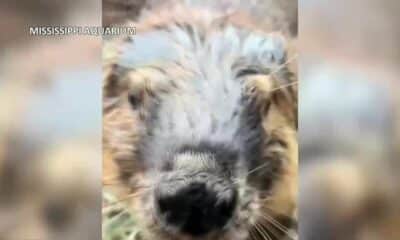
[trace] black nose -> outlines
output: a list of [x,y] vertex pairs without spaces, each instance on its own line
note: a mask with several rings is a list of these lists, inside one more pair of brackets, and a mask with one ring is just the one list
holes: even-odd
[[193,183],[181,189],[174,194],[166,194],[158,197],[157,202],[159,210],[159,213],[166,224],[174,226],[184,233],[194,236],[200,236],[208,233],[214,230],[224,227],[233,214],[236,202],[236,192],[232,189],[227,189],[221,192],[216,192],[207,188],[206,184],[202,183]]

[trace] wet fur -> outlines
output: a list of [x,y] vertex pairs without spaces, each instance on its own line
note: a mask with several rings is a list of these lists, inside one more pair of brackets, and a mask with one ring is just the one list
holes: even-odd
[[[263,29],[257,29],[248,18],[240,15],[222,15],[177,7],[172,11],[160,12],[133,24],[137,29],[137,36],[114,40],[106,44],[104,49],[104,149],[107,159],[117,163],[118,176],[128,193],[144,193],[130,199],[131,206],[143,227],[143,238],[148,239],[178,239],[166,232],[151,218],[153,206],[150,192],[140,186],[151,186],[157,176],[151,176],[146,170],[150,164],[148,159],[158,159],[154,155],[170,148],[171,136],[180,136],[172,142],[199,145],[203,139],[212,140],[217,146],[238,134],[242,139],[233,144],[246,157],[249,170],[268,162],[268,166],[248,176],[241,175],[238,210],[230,227],[226,232],[212,233],[201,239],[220,240],[235,240],[256,239],[257,231],[253,224],[265,222],[258,213],[268,214],[289,228],[294,226],[296,221],[297,163],[297,77],[294,69],[289,69],[285,63],[292,58],[291,43],[286,36]],[[269,236],[282,240],[283,232],[269,224]],[[156,150],[144,153],[142,144],[151,144]],[[179,236],[179,240],[192,239],[187,236]],[[191,131],[196,138],[184,134]],[[192,124],[200,119],[202,124]],[[260,202],[267,196],[267,201]]]

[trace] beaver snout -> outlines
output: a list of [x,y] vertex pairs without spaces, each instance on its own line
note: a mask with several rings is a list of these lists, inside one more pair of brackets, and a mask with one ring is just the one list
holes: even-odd
[[204,235],[213,231],[222,229],[229,221],[232,217],[234,212],[237,200],[237,192],[235,188],[223,180],[213,180],[210,178],[206,178],[202,181],[197,178],[174,181],[161,182],[156,190],[156,203],[157,213],[165,226],[174,228],[182,233],[194,236],[199,236]]

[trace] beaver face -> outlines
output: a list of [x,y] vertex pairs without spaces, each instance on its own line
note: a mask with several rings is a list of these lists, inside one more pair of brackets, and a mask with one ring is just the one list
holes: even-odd
[[267,236],[277,239],[288,234],[290,223],[294,221],[297,161],[296,120],[297,105],[296,80],[284,64],[288,60],[285,44],[281,36],[261,33],[257,34],[247,29],[194,13],[192,21],[181,19],[165,24],[149,19],[150,25],[131,39],[120,42],[105,50],[118,52],[107,67],[104,89],[104,148],[119,165],[119,172],[122,183],[129,188],[131,207],[143,229],[143,239],[210,239],[214,240],[231,239],[237,240]]

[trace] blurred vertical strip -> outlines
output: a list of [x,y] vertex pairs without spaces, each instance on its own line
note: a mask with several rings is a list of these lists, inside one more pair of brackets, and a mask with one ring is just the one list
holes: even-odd
[[400,84],[399,80],[400,72],[400,29],[398,25],[400,21],[400,2],[395,0],[340,0],[336,1],[320,0],[299,0],[299,34],[301,54],[300,67],[301,78],[300,91],[300,179],[300,239],[309,240],[365,240],[380,239],[393,240],[400,239],[400,186],[399,164],[400,130],[400,100],[399,96]]
[[30,239],[51,240],[101,239],[101,109],[101,36],[29,36],[29,26],[101,26],[101,2],[96,0],[73,1],[59,1],[49,0],[33,1],[29,0],[11,1],[6,0],[0,2],[0,26],[2,30],[0,37],[0,239],[9,240],[26,240]]

